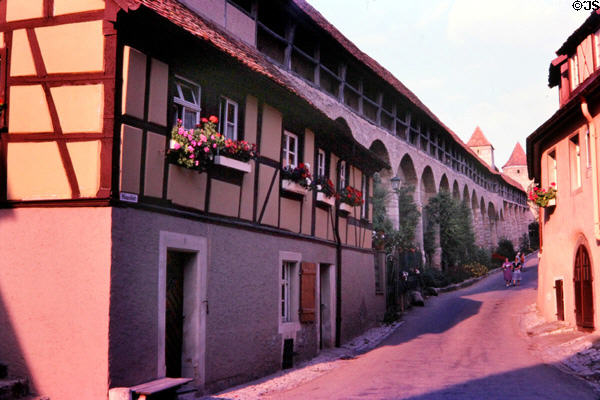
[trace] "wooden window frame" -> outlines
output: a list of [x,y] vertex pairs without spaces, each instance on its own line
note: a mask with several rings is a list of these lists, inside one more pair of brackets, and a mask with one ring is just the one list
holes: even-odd
[[318,149],[317,154],[316,176],[317,177],[327,177],[327,156],[326,152],[322,149]]
[[[282,164],[284,167],[288,167],[296,168],[299,164],[299,143],[300,145],[299,135],[298,135],[287,130],[284,130],[283,139],[284,137],[282,154],[283,156]],[[296,143],[295,148],[295,152],[290,152],[290,139],[294,139]],[[288,164],[290,154],[294,155],[294,163]]]
[[339,190],[342,190],[346,187],[347,183],[347,164],[345,160],[340,160],[339,166],[338,179],[338,184]]
[[296,261],[292,261],[284,260],[280,266],[281,275],[280,276],[280,300],[279,302],[281,307],[280,312],[280,321],[283,323],[292,322],[291,306],[292,284],[292,275],[297,263]]
[[368,177],[363,173],[362,172],[361,190],[363,194],[363,203],[361,207],[361,218],[365,220],[369,219],[368,218],[368,192],[369,188],[368,183]]
[[[239,103],[227,97],[221,96],[221,101],[219,105],[220,120],[220,131],[224,137],[233,140],[238,140],[239,136]],[[233,123],[233,137],[229,137],[227,134],[227,128],[230,123],[227,119],[228,113],[228,108],[231,104],[234,108],[234,117],[235,121]]]
[[579,85],[580,84],[579,77],[579,72],[578,57],[576,53],[569,59],[570,80],[571,84],[571,91],[575,90]]
[[579,137],[579,132],[569,137],[568,141],[569,149],[569,163],[571,178],[571,189],[572,191],[580,189],[582,185],[581,162],[581,149]]
[[[173,98],[173,102],[177,108],[175,122],[180,118],[185,125],[185,114],[179,115],[179,106],[183,107],[183,111],[188,110],[193,113],[196,113],[196,125],[200,123],[201,107],[201,100],[202,90],[200,85],[192,81],[175,74],[175,88],[176,94]],[[184,97],[181,88],[182,85],[190,88],[193,96],[194,96],[194,102],[188,102]],[[196,126],[190,127],[184,126],[185,129],[192,129]]]
[[557,177],[557,167],[556,148],[552,148],[554,149],[549,150],[546,156],[547,157],[546,162],[546,169],[547,173],[546,175],[547,181],[547,185],[553,182],[555,183],[555,188],[558,189],[559,183]]

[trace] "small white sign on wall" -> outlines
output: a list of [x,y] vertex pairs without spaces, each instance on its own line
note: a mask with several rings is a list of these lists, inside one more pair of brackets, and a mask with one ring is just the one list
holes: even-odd
[[133,203],[137,203],[138,201],[138,195],[136,194],[124,192],[120,192],[120,200],[123,201]]

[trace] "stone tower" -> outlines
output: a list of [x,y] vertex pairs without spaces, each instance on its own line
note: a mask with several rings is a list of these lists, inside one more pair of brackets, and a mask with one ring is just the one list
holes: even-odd
[[489,165],[492,169],[497,170],[494,163],[494,148],[485,136],[479,126],[477,126],[467,144],[479,157]]
[[502,168],[502,172],[507,175],[511,178],[520,183],[524,190],[527,190],[532,181],[528,177],[527,162],[526,155],[521,145],[517,142],[511,155],[509,159],[506,163]]

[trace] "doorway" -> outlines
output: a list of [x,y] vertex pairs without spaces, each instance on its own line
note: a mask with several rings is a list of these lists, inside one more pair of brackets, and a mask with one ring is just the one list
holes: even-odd
[[203,237],[160,231],[158,274],[158,307],[157,378],[168,377],[180,377],[193,378],[190,387],[202,389],[205,379],[206,316],[208,307],[206,284],[207,266],[207,240]]
[[184,292],[185,267],[193,261],[194,254],[168,250],[167,255],[166,296],[165,315],[165,353],[166,377],[182,377],[182,354],[184,342],[183,328],[185,312],[190,310],[184,310],[184,300],[185,296],[190,294]]
[[564,316],[564,302],[563,285],[563,281],[564,280],[560,279],[559,280],[555,280],[555,288],[557,312],[556,314],[557,316],[557,320],[562,321],[564,321],[565,317]]
[[592,279],[591,265],[588,252],[584,245],[580,245],[577,251],[575,260],[574,275],[575,305],[575,309],[576,323],[579,328],[586,329],[594,329]]

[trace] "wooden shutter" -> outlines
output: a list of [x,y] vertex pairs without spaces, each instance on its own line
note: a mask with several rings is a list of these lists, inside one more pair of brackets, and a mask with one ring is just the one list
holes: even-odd
[[316,312],[315,307],[316,301],[316,263],[303,262],[301,263],[300,282],[300,322],[315,322],[315,316]]

